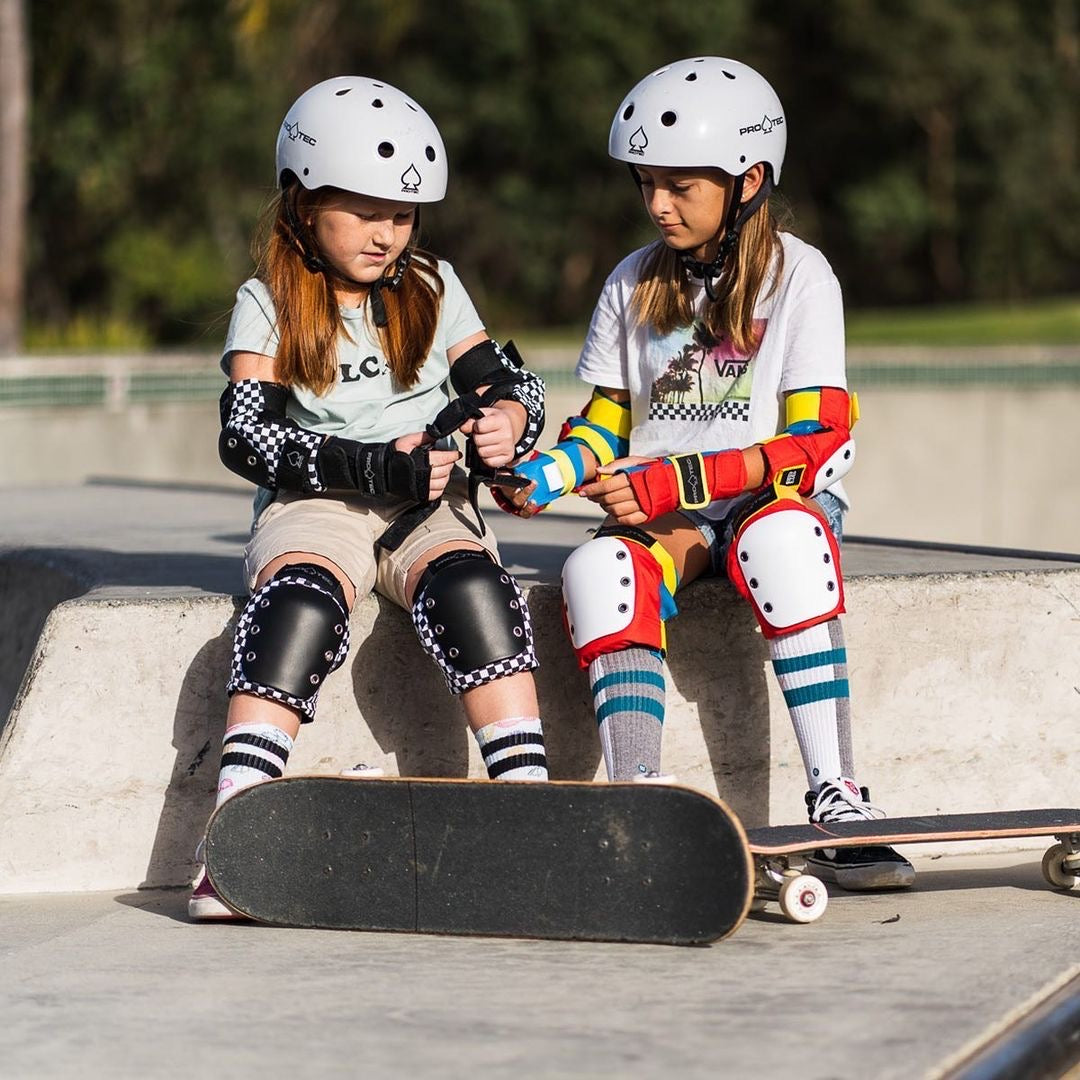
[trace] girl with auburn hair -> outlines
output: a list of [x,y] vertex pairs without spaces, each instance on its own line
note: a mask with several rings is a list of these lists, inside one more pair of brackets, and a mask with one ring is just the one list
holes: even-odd
[[[220,452],[224,465],[259,486],[252,537],[245,550],[245,577],[251,595],[236,625],[217,805],[251,784],[281,776],[301,725],[314,720],[321,685],[348,655],[350,612],[357,596],[374,589],[411,613],[421,647],[435,661],[462,704],[491,779],[546,780],[546,756],[532,671],[537,665],[527,604],[514,578],[499,565],[497,546],[481,519],[451,436],[458,429],[468,438],[473,471],[488,479],[533,448],[543,426],[543,383],[524,368],[515,349],[492,342],[452,266],[417,247],[420,205],[442,199],[447,183],[446,153],[437,127],[419,104],[385,82],[342,76],[314,85],[295,102],[284,119],[277,141],[278,195],[265,220],[257,249],[258,272],[239,289],[221,360],[230,382],[222,396]],[[188,904],[193,919],[234,919],[201,866]]]
[[[573,490],[605,509],[609,515],[594,537],[571,554],[562,573],[566,622],[580,665],[588,670],[608,778],[660,780],[664,704],[665,621],[677,614],[676,593],[698,577],[726,574],[755,611],[794,726],[808,779],[807,805],[812,822],[831,822],[883,816],[854,779],[846,653],[840,615],[844,610],[839,545],[847,499],[841,480],[853,462],[856,401],[846,390],[842,301],[838,283],[822,253],[779,227],[768,202],[783,165],[787,129],[784,109],[768,81],[743,63],[713,56],[675,61],[641,80],[619,106],[610,129],[609,154],[628,165],[659,239],[620,261],[602,288],[576,372],[595,389],[583,413],[566,421],[557,446],[514,468],[531,485],[498,501],[504,509],[528,517]],[[817,851],[808,861],[821,876],[856,890],[910,885],[912,866],[888,846]]]

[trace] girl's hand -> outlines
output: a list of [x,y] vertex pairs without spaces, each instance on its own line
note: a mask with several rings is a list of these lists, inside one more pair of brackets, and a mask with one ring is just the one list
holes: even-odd
[[468,420],[459,428],[463,434],[472,439],[482,462],[492,468],[496,468],[507,465],[513,460],[516,438],[512,417],[509,412],[498,407],[482,408],[482,417]]
[[[429,480],[429,501],[435,501],[444,493],[454,465],[461,457],[459,450],[441,450],[433,449],[428,451],[428,457],[431,473]],[[424,432],[415,432],[398,438],[393,442],[394,449],[406,453],[420,446],[430,446],[434,441]]]
[[596,480],[579,488],[579,494],[600,506],[620,525],[637,525],[645,523],[648,519],[637,500],[627,475],[619,470],[650,462],[654,459],[639,457],[618,458],[606,466],[598,468]]

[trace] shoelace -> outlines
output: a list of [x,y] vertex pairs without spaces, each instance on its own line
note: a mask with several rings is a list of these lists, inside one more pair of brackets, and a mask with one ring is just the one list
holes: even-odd
[[885,812],[869,803],[863,802],[857,804],[849,803],[838,789],[831,787],[821,793],[814,807],[813,820],[823,823],[880,819],[885,817]]

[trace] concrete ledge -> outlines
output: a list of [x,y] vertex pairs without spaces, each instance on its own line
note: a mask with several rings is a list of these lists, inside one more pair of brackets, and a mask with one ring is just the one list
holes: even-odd
[[[105,598],[92,594],[58,604],[47,619],[0,740],[0,799],[6,822],[0,836],[0,894],[179,885],[190,879],[194,846],[211,809],[226,702],[224,686],[239,601],[231,597]],[[1008,573],[867,577],[849,581],[847,629],[860,778],[893,815],[1075,803],[1074,745],[1080,721],[1075,659],[1080,653],[1080,569]],[[802,819],[805,781],[790,725],[751,615],[725,582],[704,582],[681,595],[682,613],[670,626],[669,705],[665,729],[665,766],[687,783],[724,796],[749,825]],[[406,614],[371,596],[353,612],[353,653],[322,691],[319,722],[304,729],[289,771],[333,771],[361,760],[400,774],[483,776],[481,758],[435,668],[419,651]],[[537,584],[528,591],[542,665],[538,678],[553,777],[572,778],[603,776],[586,683],[562,635],[557,587]]]

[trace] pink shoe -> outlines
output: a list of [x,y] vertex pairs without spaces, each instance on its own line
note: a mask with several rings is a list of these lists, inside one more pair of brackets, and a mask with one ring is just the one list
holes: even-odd
[[242,920],[246,917],[239,914],[225,904],[218,895],[206,873],[205,866],[201,866],[196,877],[192,892],[188,902],[188,913],[190,918],[197,921],[224,920]]

